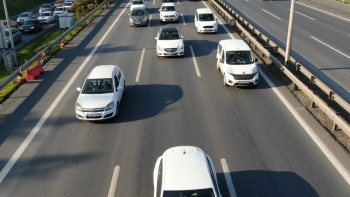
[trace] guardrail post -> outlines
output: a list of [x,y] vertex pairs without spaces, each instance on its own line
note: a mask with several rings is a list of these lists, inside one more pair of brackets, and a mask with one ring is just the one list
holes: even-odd
[[333,14],[337,13],[336,12],[336,8],[334,8],[334,10]]
[[300,66],[300,64],[296,64],[296,72],[299,73],[300,71],[301,64]]
[[319,3],[318,9],[320,9],[320,7],[321,3]]
[[333,121],[332,131],[337,131],[339,129],[337,124],[334,122]]

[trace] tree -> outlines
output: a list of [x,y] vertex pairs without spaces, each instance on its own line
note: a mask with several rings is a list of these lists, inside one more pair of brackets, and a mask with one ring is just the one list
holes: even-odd
[[103,0],[75,0],[74,4],[72,5],[71,12],[74,13],[75,19],[78,20],[79,20],[85,16],[89,13],[99,5],[103,2],[105,1]]

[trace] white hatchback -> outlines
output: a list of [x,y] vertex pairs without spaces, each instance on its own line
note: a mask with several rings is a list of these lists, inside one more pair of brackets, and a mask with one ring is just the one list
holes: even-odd
[[195,196],[212,197],[221,197],[221,195],[217,181],[216,172],[212,160],[204,151],[197,147],[191,146],[178,146],[166,150],[162,156],[157,159],[153,175],[154,193],[154,197],[190,196],[189,197]]
[[81,120],[86,120],[90,121],[108,119],[117,116],[119,112],[119,106],[121,102],[122,97],[125,90],[125,81],[124,74],[118,66],[112,65],[101,65],[93,68],[93,69],[89,74],[84,83],[82,88],[78,87],[77,89],[80,93],[77,100],[75,107],[76,117]]

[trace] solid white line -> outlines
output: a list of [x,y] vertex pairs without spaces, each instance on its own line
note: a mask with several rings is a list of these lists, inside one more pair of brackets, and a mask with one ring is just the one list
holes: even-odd
[[336,49],[321,41],[312,36],[310,36],[311,38],[315,40],[328,47],[337,52],[346,57],[350,59],[350,56],[347,55],[340,51]]
[[195,57],[194,51],[192,46],[190,44],[190,49],[191,53],[195,68],[196,72],[198,77],[201,77],[200,71]]
[[244,1],[248,2],[250,1],[246,0]]
[[150,15],[150,17],[148,27],[149,28],[151,24],[152,19],[152,15]]
[[114,197],[117,184],[118,177],[120,169],[120,166],[115,166],[113,173],[111,182],[109,190],[108,195],[107,197]]
[[141,72],[143,60],[145,51],[145,48],[143,48],[140,60],[138,69],[136,79],[135,81],[136,83],[140,81],[139,80]]
[[333,154],[312,129],[299,114],[296,110],[283,95],[276,87],[274,84],[266,75],[260,68],[258,68],[259,74],[263,75],[262,76],[282,102],[287,108],[303,128],[328,159],[349,185],[350,185],[350,175],[348,171],[346,169],[341,163]]
[[237,196],[232,180],[229,169],[227,164],[226,159],[222,158],[220,159],[224,174],[227,186],[229,191],[230,197],[237,197]]
[[111,31],[121,16],[124,12],[126,10],[127,6],[126,6],[115,20],[113,23],[105,33],[103,36],[84,61],[68,82],[67,84],[62,90],[38,122],[23,142],[3,168],[0,173],[0,183],[3,183],[2,182],[6,176],[15,164],[19,158],[36,135],[44,124],[63,97],[67,92],[70,88],[73,83],[80,74],[81,72],[102,43]]
[[181,12],[181,16],[183,20],[183,24],[186,25],[185,20],[182,13]]
[[295,11],[295,13],[297,13],[308,18],[312,20],[317,20],[313,18],[299,12]]
[[155,5],[155,0],[153,0],[153,5]]
[[263,9],[261,10],[276,18],[279,20],[282,20],[280,18],[267,11]]
[[334,14],[332,13],[331,13],[321,10],[317,8],[312,7],[296,1],[296,3],[297,3],[304,6],[312,9],[317,10],[319,11],[335,17],[338,17],[339,18],[347,21],[350,22],[350,20]]

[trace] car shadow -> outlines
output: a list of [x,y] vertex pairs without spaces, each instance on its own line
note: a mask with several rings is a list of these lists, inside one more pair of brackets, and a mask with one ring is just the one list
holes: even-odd
[[95,123],[102,124],[108,124],[115,123],[130,122],[137,121],[150,118],[155,116],[159,114],[168,106],[180,100],[183,96],[183,92],[181,87],[177,85],[153,84],[147,85],[132,85],[126,86],[126,91],[122,99],[120,107],[120,112],[118,117],[113,118],[109,120],[97,122]]
[[[255,170],[249,170],[247,171],[243,171],[233,172],[227,173],[231,176],[233,183],[237,196],[253,197],[258,196],[267,196],[271,197],[276,196],[276,197],[283,196],[305,196],[305,195],[309,196],[318,197],[319,195],[311,185],[304,179],[298,175],[292,172],[285,171],[279,172],[275,171]],[[220,190],[222,196],[230,196],[227,185],[225,177],[225,173],[217,173],[217,177]]]
[[207,40],[186,40],[186,39],[184,40],[186,49],[185,50],[185,55],[187,54],[191,56],[192,58],[192,56],[189,45],[190,46],[192,46],[194,53],[195,57],[197,57],[206,56],[210,54],[215,50],[216,50],[218,46],[218,42],[214,42]]

